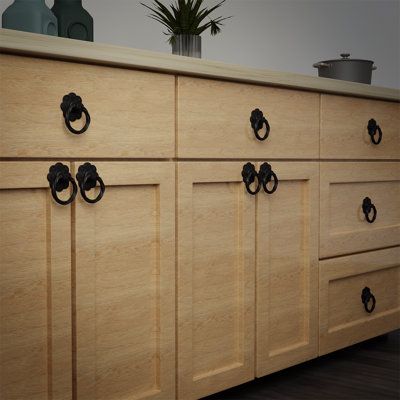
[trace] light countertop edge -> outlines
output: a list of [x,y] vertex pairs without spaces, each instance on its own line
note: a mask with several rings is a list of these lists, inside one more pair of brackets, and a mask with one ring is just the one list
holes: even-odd
[[81,41],[4,29],[0,29],[0,49],[1,53],[20,54],[63,60],[82,62],[169,73],[249,83],[307,90],[325,93],[333,93],[352,96],[379,99],[400,102],[400,90],[363,84],[291,73],[251,68],[219,62],[167,54],[163,53],[104,44]]

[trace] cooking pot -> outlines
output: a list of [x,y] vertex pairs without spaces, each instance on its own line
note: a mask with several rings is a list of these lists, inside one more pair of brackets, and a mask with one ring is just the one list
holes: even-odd
[[341,54],[341,59],[323,61],[313,64],[313,67],[318,68],[318,73],[320,77],[336,79],[370,84],[371,82],[372,70],[378,68],[372,64],[375,62],[368,60],[354,59],[350,59],[350,54],[346,53]]

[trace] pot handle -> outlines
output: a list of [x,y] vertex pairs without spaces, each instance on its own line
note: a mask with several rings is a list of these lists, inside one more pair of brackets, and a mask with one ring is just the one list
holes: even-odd
[[312,65],[314,66],[312,67],[317,68],[326,67],[330,67],[330,64],[322,62],[318,62]]

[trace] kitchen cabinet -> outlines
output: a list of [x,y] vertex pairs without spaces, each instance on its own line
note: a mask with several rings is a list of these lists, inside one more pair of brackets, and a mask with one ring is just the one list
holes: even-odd
[[177,171],[178,193],[177,204],[178,228],[178,267],[177,278],[178,300],[178,398],[187,400],[200,398],[217,391],[254,379],[254,369],[255,257],[255,198],[247,194],[242,181],[241,172],[244,163],[236,162],[202,162],[201,164],[192,162],[179,162]]
[[314,162],[271,162],[272,167],[279,180],[277,190],[272,194],[267,194],[263,191],[257,194],[256,287],[256,326],[257,336],[256,345],[257,367],[256,375],[260,377],[267,374],[316,357],[318,350],[318,219],[319,197],[319,164]]
[[[51,396],[58,399],[108,399],[112,396],[144,398],[153,400],[175,398],[174,353],[175,342],[174,251],[174,191],[169,190],[174,181],[174,166],[170,163],[144,163],[92,162],[107,187],[102,200],[90,205],[78,194],[72,205],[62,206],[53,200],[46,177],[52,162],[2,162],[1,189],[1,294],[1,398],[9,400],[42,399]],[[68,164],[75,174],[81,162]],[[88,192],[87,198],[94,198],[99,194]],[[77,386],[72,386],[73,369]],[[64,200],[67,195],[59,194]]]
[[341,81],[251,69],[219,63],[2,29],[0,33],[0,202],[1,236],[0,251],[0,398],[7,400],[195,400],[400,327],[399,307],[399,183],[400,177],[399,94],[396,90]]

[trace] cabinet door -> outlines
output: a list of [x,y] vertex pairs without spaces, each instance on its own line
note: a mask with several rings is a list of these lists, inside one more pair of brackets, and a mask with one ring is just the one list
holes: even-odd
[[234,162],[179,162],[178,167],[178,272],[177,280],[178,290],[178,398],[184,400],[196,399],[248,381],[254,378],[254,333],[255,289],[254,285],[255,269],[254,259],[255,245],[255,198],[247,193],[242,181],[241,172],[244,163]]
[[279,185],[275,193],[269,195],[262,191],[257,196],[257,267],[256,271],[257,293],[257,311],[256,315],[257,337],[256,351],[257,355],[257,376],[259,377],[304,361],[317,356],[318,346],[318,208],[318,178],[319,172],[318,163],[300,163],[272,162],[271,165],[279,180]]
[[52,162],[0,162],[0,252],[0,398],[6,400],[40,400],[47,399],[72,400],[71,315],[71,207],[59,205],[53,201],[46,177]]
[[[93,162],[106,187],[104,197],[96,204],[88,204],[80,197],[76,200],[74,248],[76,257],[73,270],[75,315],[74,324],[76,339],[74,346],[74,362],[76,366],[76,396],[77,400],[144,399],[158,400],[175,399],[175,320],[174,197],[174,164],[167,162]],[[75,173],[81,163],[75,163]],[[89,192],[87,196],[96,196]]]

